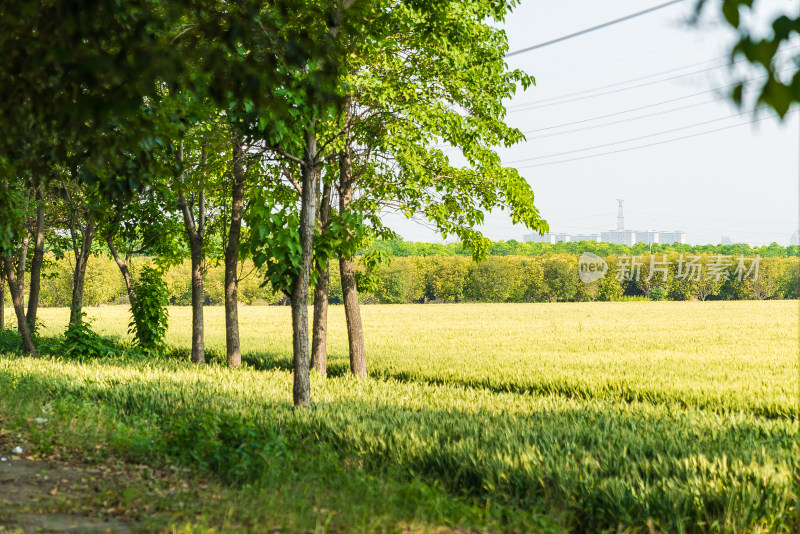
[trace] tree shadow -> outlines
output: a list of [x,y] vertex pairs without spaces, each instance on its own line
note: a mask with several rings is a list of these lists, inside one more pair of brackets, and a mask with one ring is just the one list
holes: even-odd
[[[293,372],[294,367],[291,357],[283,353],[260,351],[250,351],[242,354],[242,363],[247,366],[255,370],[262,371],[270,371],[275,370],[287,372]],[[327,376],[331,378],[336,378],[348,375],[350,371],[349,361],[346,357],[339,355],[329,354],[327,364]]]
[[[401,385],[372,396],[352,395],[344,389],[337,400],[315,403],[311,411],[294,411],[287,402],[267,396],[255,399],[249,391],[221,390],[211,383],[164,380],[156,376],[139,377],[107,387],[107,381],[33,373],[17,378],[0,372],[0,384],[16,379],[18,386],[67,399],[83,399],[113,408],[116,417],[136,423],[145,413],[161,443],[138,453],[152,456],[168,454],[193,467],[207,469],[227,483],[244,483],[264,477],[280,462],[299,473],[313,473],[322,457],[339,466],[355,465],[369,476],[409,482],[418,480],[460,499],[490,500],[513,509],[534,509],[562,516],[571,531],[582,532],[616,529],[620,524],[652,531],[649,520],[661,531],[702,531],[706,521],[745,521],[732,529],[746,531],[766,520],[789,515],[797,492],[781,465],[790,464],[796,432],[791,422],[769,422],[755,418],[721,418],[698,409],[687,414],[663,406],[615,404],[592,401],[580,403],[553,396],[522,409],[503,407],[508,393],[476,401],[445,386],[433,398]],[[263,353],[253,360],[267,370],[289,365],[285,358]],[[444,409],[439,396],[453,395],[452,404]],[[419,395],[411,403],[402,396]]]

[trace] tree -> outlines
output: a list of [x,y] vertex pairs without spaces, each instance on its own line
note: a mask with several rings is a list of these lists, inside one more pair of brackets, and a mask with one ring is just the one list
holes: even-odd
[[[206,141],[204,138],[200,150],[200,162],[195,162],[194,167],[201,166],[199,172],[184,172],[178,180],[178,206],[182,215],[189,245],[191,261],[192,344],[191,353],[191,361],[200,364],[205,364],[203,305],[204,301],[203,280],[204,244],[206,233],[206,196],[204,174],[207,161]],[[191,167],[186,161],[184,142],[182,140],[178,147],[177,157],[181,165],[186,169]],[[199,181],[194,181],[194,187],[187,186],[188,176],[200,176]],[[187,201],[187,188],[193,191],[191,195],[191,201]]]
[[59,192],[62,198],[62,222],[69,232],[65,239],[67,243],[64,247],[72,253],[74,261],[72,285],[72,293],[69,324],[78,325],[82,320],[82,313],[85,278],[87,265],[92,252],[93,243],[98,226],[98,209],[99,193],[95,187],[81,182],[77,167],[73,166],[65,171],[61,179]]
[[[22,337],[25,350],[32,355],[36,355],[32,334],[35,329],[36,317],[39,300],[41,277],[41,270],[44,257],[45,209],[43,186],[29,187],[29,180],[17,179],[13,184],[13,194],[8,197],[13,203],[10,207],[15,213],[11,220],[17,223],[13,228],[14,242],[17,246],[7,245],[3,257],[4,278],[8,283],[20,333]],[[28,307],[27,315],[24,306],[24,295],[26,270],[30,248],[31,236],[34,244],[33,258],[31,262]]]
[[[782,61],[777,60],[780,52],[790,48],[793,37],[800,34],[800,14],[794,16],[780,15],[771,22],[772,34],[762,38],[752,36],[752,28],[745,23],[747,19],[742,14],[753,10],[757,3],[755,0],[722,0],[721,9],[725,21],[739,33],[739,39],[730,52],[732,61],[742,56],[750,63],[761,67],[766,73],[765,80],[760,88],[756,106],[763,106],[773,109],[780,117],[784,117],[793,103],[800,103],[800,72],[796,58]],[[741,80],[732,90],[731,97],[738,105],[743,103],[744,88],[749,80]],[[698,17],[708,1],[698,0],[695,8]]]
[[[354,212],[369,223],[371,235],[389,238],[394,234],[380,222],[380,214],[389,209],[430,221],[444,237],[456,235],[477,260],[486,257],[490,243],[476,228],[482,223],[485,209],[508,208],[513,221],[541,231],[548,229],[533,204],[533,195],[526,181],[513,169],[502,167],[494,147],[513,144],[523,139],[521,132],[505,125],[503,99],[511,96],[519,85],[527,87],[533,80],[520,71],[508,71],[503,58],[507,45],[504,34],[490,23],[503,18],[514,2],[448,2],[442,4],[404,4],[374,13],[368,39],[360,35],[348,44],[354,51],[345,57],[344,71],[349,94],[336,124],[342,134],[338,138],[339,178],[337,182],[339,213]],[[358,303],[354,256],[342,253],[339,258],[351,351],[351,371],[358,376],[366,376],[363,336]],[[454,167],[438,143],[458,148],[468,163],[463,167]]]

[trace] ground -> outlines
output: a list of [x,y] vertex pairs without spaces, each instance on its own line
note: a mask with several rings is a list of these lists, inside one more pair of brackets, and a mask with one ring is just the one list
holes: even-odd
[[[134,530],[166,532],[344,532],[515,531],[538,532],[790,532],[797,515],[798,433],[797,302],[633,302],[629,303],[364,306],[363,311],[371,378],[360,382],[347,376],[346,332],[340,306],[331,310],[329,378],[312,375],[312,411],[291,409],[291,320],[287,308],[241,308],[243,368],[231,371],[223,366],[224,326],[221,308],[206,309],[209,367],[188,364],[189,309],[171,308],[169,342],[175,349],[168,358],[141,358],[126,352],[95,361],[81,362],[50,355],[38,360],[0,353],[0,457],[20,443],[29,458],[0,463],[0,472],[19,461],[10,487],[21,488],[0,513],[1,524],[36,531],[31,510],[45,510],[49,521],[81,521],[89,529],[110,520]],[[124,308],[88,309],[96,331],[125,343],[128,314]],[[66,321],[67,310],[42,310],[45,335],[59,335]]]

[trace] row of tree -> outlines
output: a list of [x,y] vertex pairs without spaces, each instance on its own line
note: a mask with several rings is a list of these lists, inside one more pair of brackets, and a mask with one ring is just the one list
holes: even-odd
[[[737,273],[738,260],[733,256],[722,274],[708,276],[710,262],[717,256],[705,255],[696,263],[705,271],[688,273],[684,263],[684,277],[678,277],[679,254],[667,256],[669,263],[666,273],[662,272],[663,255],[655,255],[657,272],[650,276],[650,257],[645,255],[636,261],[641,265],[640,271],[621,274],[617,263],[627,261],[628,256],[606,257],[610,267],[601,280],[586,284],[580,280],[577,255],[559,254],[532,257],[491,256],[479,264],[463,257],[405,257],[369,267],[358,258],[356,265],[358,303],[392,304],[438,302],[534,302],[611,301],[640,296],[655,300],[764,299],[796,299],[800,297],[800,260],[793,258],[765,258],[760,261],[758,274]],[[129,304],[129,296],[117,266],[108,258],[97,258],[88,266],[84,286],[84,303],[89,306]],[[54,262],[46,256],[43,281],[39,299],[41,305],[51,307],[69,307],[71,300],[72,265],[66,257]],[[284,305],[288,303],[286,295],[263,283],[258,271],[250,260],[244,260],[239,268],[237,294],[240,305]],[[160,274],[164,284],[164,300],[172,306],[192,306],[191,261],[185,260],[171,266]],[[203,305],[225,305],[225,265],[210,266],[204,273]],[[330,266],[327,300],[329,304],[343,304],[344,298],[339,266],[335,263]],[[157,264],[151,258],[135,258],[130,267],[134,286],[140,279],[143,268]],[[0,328],[3,324],[3,309],[0,303]],[[744,260],[749,271],[752,258]]]
[[[521,132],[505,125],[503,101],[534,80],[505,64],[506,36],[498,27],[516,1],[476,0],[385,1],[381,0],[237,0],[81,0],[47,3],[17,0],[0,5],[0,106],[5,123],[0,138],[0,250],[3,256],[3,287],[8,286],[25,349],[35,356],[34,336],[45,249],[74,259],[70,325],[79,330],[87,264],[99,240],[105,243],[121,271],[139,328],[150,313],[136,302],[160,303],[151,290],[137,296],[127,265],[136,254],[154,255],[167,265],[187,254],[192,264],[193,361],[203,363],[203,275],[209,261],[220,261],[225,269],[226,342],[229,366],[239,366],[237,300],[238,266],[249,255],[276,290],[285,293],[293,305],[294,403],[305,407],[310,403],[309,364],[324,368],[325,296],[331,260],[337,260],[349,326],[352,370],[358,377],[366,374],[360,328],[354,255],[366,236],[393,237],[380,218],[389,209],[426,220],[444,236],[455,236],[477,260],[487,255],[489,243],[477,229],[487,209],[507,208],[513,221],[542,232],[548,228],[538,215],[528,183],[514,170],[502,166],[494,148],[523,140]],[[790,80],[772,59],[799,29],[800,18],[778,17],[768,39],[751,38],[738,13],[753,6],[748,0],[724,1],[724,17],[743,34],[734,51],[768,71],[758,101],[783,115],[800,97],[800,73]],[[315,289],[313,347],[309,347],[307,302],[312,281]],[[465,164],[453,165],[440,146],[457,148]],[[363,283],[370,285],[369,264],[379,264],[380,254],[370,255]],[[160,279],[150,273],[144,279],[161,288]],[[741,85],[732,96],[741,100]]]
[[[614,255],[639,255],[649,253],[721,254],[730,256],[793,257],[800,257],[800,246],[796,245],[782,246],[776,243],[762,246],[752,246],[746,243],[723,245],[691,245],[678,243],[666,244],[656,244],[638,243],[632,246],[620,244],[587,241],[577,242],[539,243],[513,240],[493,241],[489,247],[488,253],[492,256],[533,256],[547,254],[580,254],[584,252],[590,252],[604,257]],[[471,252],[460,243],[456,242],[447,244],[405,241],[401,239],[388,239],[375,241],[370,247],[395,257],[430,256],[470,256]]]
[[[0,45],[10,52],[0,59],[3,100],[13,103],[0,144],[0,246],[4,255],[1,287],[8,287],[25,349],[36,356],[35,333],[45,251],[71,258],[70,328],[81,326],[88,265],[98,248],[106,248],[117,265],[133,310],[138,340],[150,339],[163,323],[160,274],[186,257],[191,264],[192,362],[204,363],[204,278],[211,264],[222,264],[228,366],[241,365],[237,303],[242,261],[250,257],[274,290],[285,295],[292,305],[295,405],[310,403],[309,365],[326,372],[325,335],[331,261],[337,261],[350,338],[351,370],[359,378],[367,375],[354,254],[370,236],[394,237],[380,216],[394,210],[429,222],[442,234],[456,236],[477,259],[486,256],[489,242],[478,230],[485,209],[508,208],[513,221],[542,232],[547,229],[536,210],[528,183],[513,169],[502,167],[494,148],[523,140],[521,132],[505,124],[503,101],[534,80],[505,64],[506,37],[497,27],[514,1],[357,2],[353,0],[202,2],[150,0],[103,0],[85,5],[25,7],[24,1],[0,8]],[[151,287],[137,289],[131,273],[131,259],[144,254],[158,258],[159,267],[143,278]],[[447,145],[458,149],[466,164],[456,167],[439,147]],[[313,340],[309,344],[307,304],[314,288]]]

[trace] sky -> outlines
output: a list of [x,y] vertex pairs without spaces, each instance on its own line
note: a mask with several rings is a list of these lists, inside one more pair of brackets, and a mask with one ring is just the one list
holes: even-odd
[[[623,199],[626,230],[684,230],[688,244],[719,243],[723,235],[755,246],[775,242],[786,245],[798,226],[800,168],[800,112],[796,109],[782,122],[770,111],[739,110],[727,100],[724,88],[749,66],[730,66],[729,51],[737,35],[719,21],[713,0],[700,24],[687,24],[695,0],[686,1],[604,29],[508,58],[508,67],[522,69],[536,78],[536,85],[507,102],[507,123],[525,132],[527,141],[499,152],[502,162],[517,168],[533,188],[536,205],[554,233],[598,233],[617,227],[617,199]],[[524,0],[502,23],[512,52],[662,4],[664,0],[599,2],[592,0]],[[506,212],[488,213],[482,231],[493,240],[521,239],[532,231],[512,223]],[[442,237],[423,225],[394,216],[392,225],[405,240],[443,242]],[[800,3],[787,0],[760,0],[755,25],[777,14],[797,10]],[[800,53],[800,40],[788,52]],[[760,71],[749,69],[748,76],[760,76]]]

